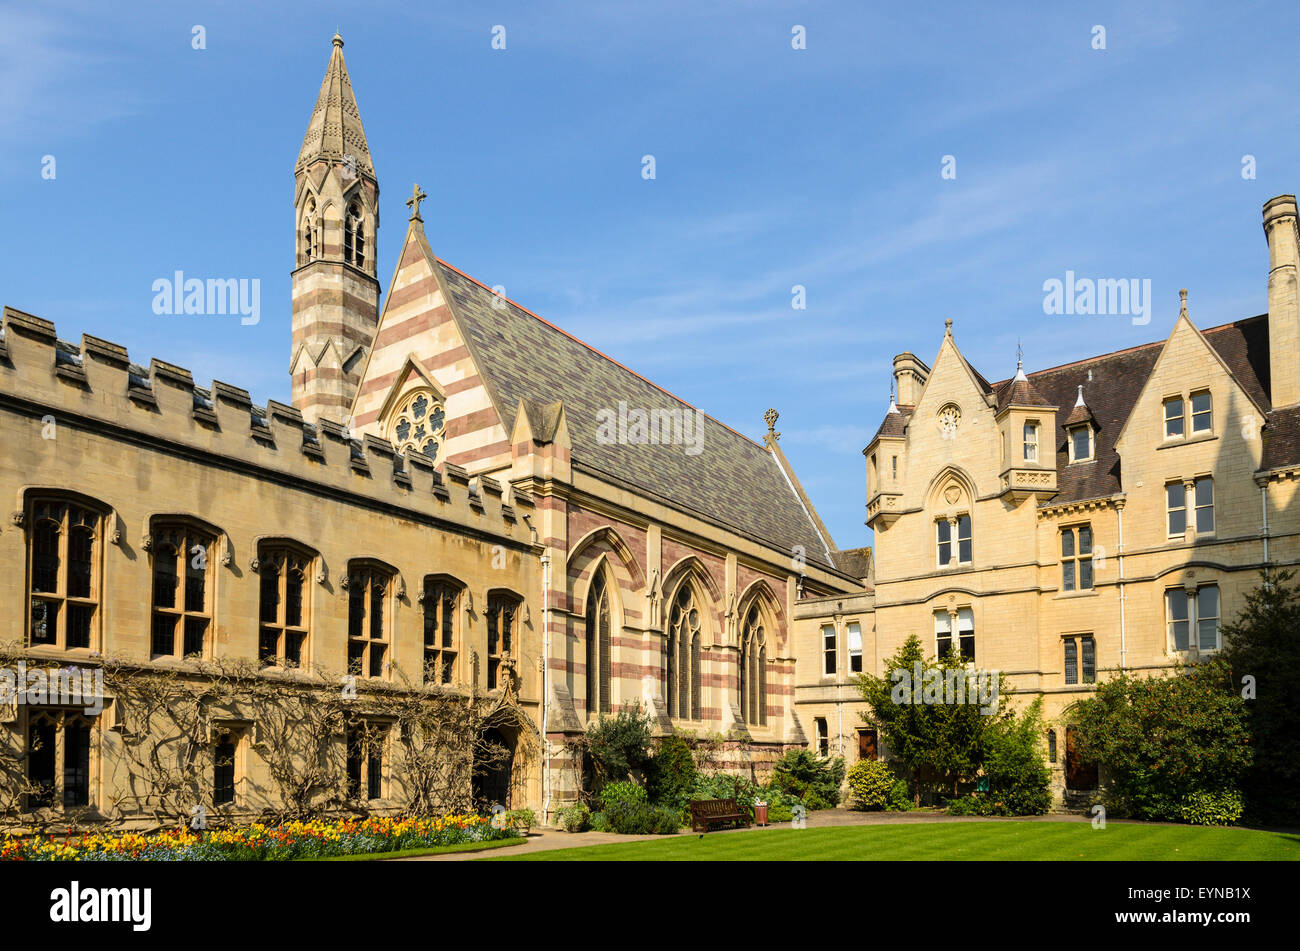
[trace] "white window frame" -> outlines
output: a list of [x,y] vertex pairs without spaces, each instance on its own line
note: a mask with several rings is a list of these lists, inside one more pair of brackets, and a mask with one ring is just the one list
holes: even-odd
[[[1216,530],[1214,493],[1214,480],[1212,476],[1197,476],[1193,481],[1191,493],[1192,523],[1198,536],[1214,534]],[[1198,490],[1203,485],[1208,485],[1210,498],[1208,504],[1202,504],[1198,498]],[[1202,529],[1201,524],[1201,515],[1203,511],[1208,512],[1209,527]]]
[[[1095,455],[1094,436],[1090,424],[1085,423],[1070,427],[1067,432],[1070,458],[1071,462],[1091,461]],[[1076,434],[1082,431],[1087,434],[1088,454],[1084,456],[1079,456],[1076,451]]]
[[1035,421],[1025,421],[1023,429],[1023,458],[1026,463],[1038,463],[1039,434],[1039,424]]
[[[1167,652],[1184,655],[1192,652],[1193,646],[1197,654],[1217,653],[1222,647],[1222,589],[1217,583],[1206,583],[1190,591],[1182,587],[1167,588],[1164,595],[1166,620]],[[1186,619],[1174,619],[1172,612],[1172,594],[1184,594],[1187,610]],[[1200,631],[1202,622],[1213,621],[1215,647],[1201,647]],[[1201,611],[1202,605],[1202,592],[1214,589],[1214,613],[1203,616]],[[1179,648],[1174,627],[1176,623],[1185,623],[1187,627],[1187,648]]]
[[[823,677],[835,677],[838,673],[838,634],[834,625],[823,625],[821,629],[822,639],[823,669]],[[828,661],[831,669],[827,670]]]
[[[1189,402],[1190,417],[1189,436],[1195,436],[1201,433],[1213,434],[1213,395],[1207,388],[1191,392]],[[1198,411],[1196,407],[1196,399],[1201,396],[1205,397],[1209,403],[1208,408]],[[1197,425],[1198,417],[1205,417],[1205,426],[1199,429]]]
[[862,639],[861,624],[855,621],[847,624],[849,663],[849,673],[862,673]]
[[[1181,395],[1166,397],[1162,402],[1164,440],[1184,439],[1187,434],[1187,409],[1186,400]],[[1176,432],[1170,432],[1171,424],[1176,422],[1180,431]],[[1170,408],[1177,404],[1177,415],[1170,415]]]

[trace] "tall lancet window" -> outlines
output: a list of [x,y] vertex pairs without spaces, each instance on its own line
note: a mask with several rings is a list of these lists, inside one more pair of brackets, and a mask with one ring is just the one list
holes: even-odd
[[348,208],[345,224],[345,261],[358,267],[364,267],[365,261],[365,249],[364,220],[360,202],[354,200]]
[[763,620],[757,602],[747,612],[742,632],[739,663],[740,679],[739,685],[741,717],[744,722],[753,725],[765,725],[767,721],[767,660]]
[[304,231],[304,245],[305,259],[309,261],[319,257],[321,252],[319,244],[319,228],[316,204],[314,198],[309,198],[306,206],[303,223]]
[[700,668],[702,615],[690,583],[683,583],[674,599],[670,612],[668,636],[665,655],[666,667],[667,707],[670,716],[685,719],[700,719]]
[[588,714],[611,713],[611,606],[605,573],[603,569],[594,577],[587,597],[585,617],[586,625],[586,678],[587,696],[586,707]]

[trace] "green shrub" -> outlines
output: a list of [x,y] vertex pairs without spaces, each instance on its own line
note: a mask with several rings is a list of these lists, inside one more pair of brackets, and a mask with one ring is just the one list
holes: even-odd
[[611,831],[610,824],[606,815],[604,812],[596,812],[591,814],[588,823],[590,830],[597,832],[607,832]]
[[536,816],[532,809],[526,808],[522,808],[508,811],[506,815],[508,821],[512,826],[522,828],[530,828],[536,824]]
[[673,807],[653,807],[655,818],[652,831],[656,834],[676,834],[683,824],[680,812]]
[[1197,791],[1188,795],[1182,804],[1180,812],[1183,821],[1190,824],[1205,825],[1233,825],[1240,819],[1243,812],[1243,798],[1236,792],[1217,792]]
[[906,779],[899,779],[895,780],[889,791],[885,808],[889,811],[911,811],[914,807],[914,799]]
[[1044,733],[1041,715],[1042,701],[1036,700],[1019,715],[1012,714],[1000,720],[987,732],[983,771],[987,784],[987,798],[991,815],[1044,815],[1051,807],[1050,774],[1040,749],[1039,738]]
[[646,790],[640,786],[630,781],[621,781],[607,784],[602,789],[597,798],[599,804],[602,810],[608,812],[610,807],[622,803],[645,803],[649,800]]
[[799,797],[773,784],[762,786],[745,777],[727,773],[700,773],[697,778],[693,789],[688,796],[688,801],[716,799],[735,799],[740,805],[751,807],[756,799],[767,801],[770,806],[782,805],[788,807],[800,801]]
[[584,831],[587,827],[591,813],[588,807],[584,804],[579,803],[558,811],[557,816],[561,826],[567,831],[573,833]]
[[629,780],[633,770],[645,767],[651,758],[651,723],[647,714],[639,708],[621,711],[613,717],[604,715],[589,727],[582,741],[585,768],[593,792],[598,793],[606,784]]
[[788,822],[793,819],[792,807],[787,805],[769,805],[768,816],[769,823],[779,823]]
[[805,749],[788,750],[774,766],[773,780],[775,785],[799,797],[809,809],[831,808],[838,804],[845,773],[845,761],[839,757],[823,759]]
[[855,808],[866,810],[881,810],[887,807],[890,791],[896,781],[892,770],[885,761],[863,759],[855,763],[848,771],[847,780],[854,802]]
[[698,778],[698,772],[690,746],[684,738],[674,734],[663,739],[646,769],[646,788],[650,801],[656,804],[679,808],[688,801]]
[[1085,761],[1105,763],[1111,781],[1106,793],[1117,814],[1151,820],[1182,821],[1184,804],[1193,793],[1228,794],[1236,792],[1253,758],[1247,706],[1229,669],[1220,659],[1176,670],[1171,676],[1141,677],[1122,675],[1098,685],[1095,695],[1074,705],[1071,724],[1077,728],[1078,753]]

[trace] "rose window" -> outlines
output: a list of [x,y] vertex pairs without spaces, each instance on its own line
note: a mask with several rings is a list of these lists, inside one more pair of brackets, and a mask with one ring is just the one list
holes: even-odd
[[431,392],[422,390],[408,395],[402,402],[393,417],[392,434],[394,443],[399,450],[414,450],[423,453],[431,459],[438,460],[445,434],[445,412],[443,406]]

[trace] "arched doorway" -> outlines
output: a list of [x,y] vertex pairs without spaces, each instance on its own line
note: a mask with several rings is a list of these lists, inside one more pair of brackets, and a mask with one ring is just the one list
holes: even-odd
[[481,735],[475,751],[475,763],[472,779],[472,794],[475,807],[484,812],[491,810],[494,805],[500,805],[507,809],[512,808],[511,801],[515,744],[513,736],[507,736],[503,730],[495,727],[488,727]]

